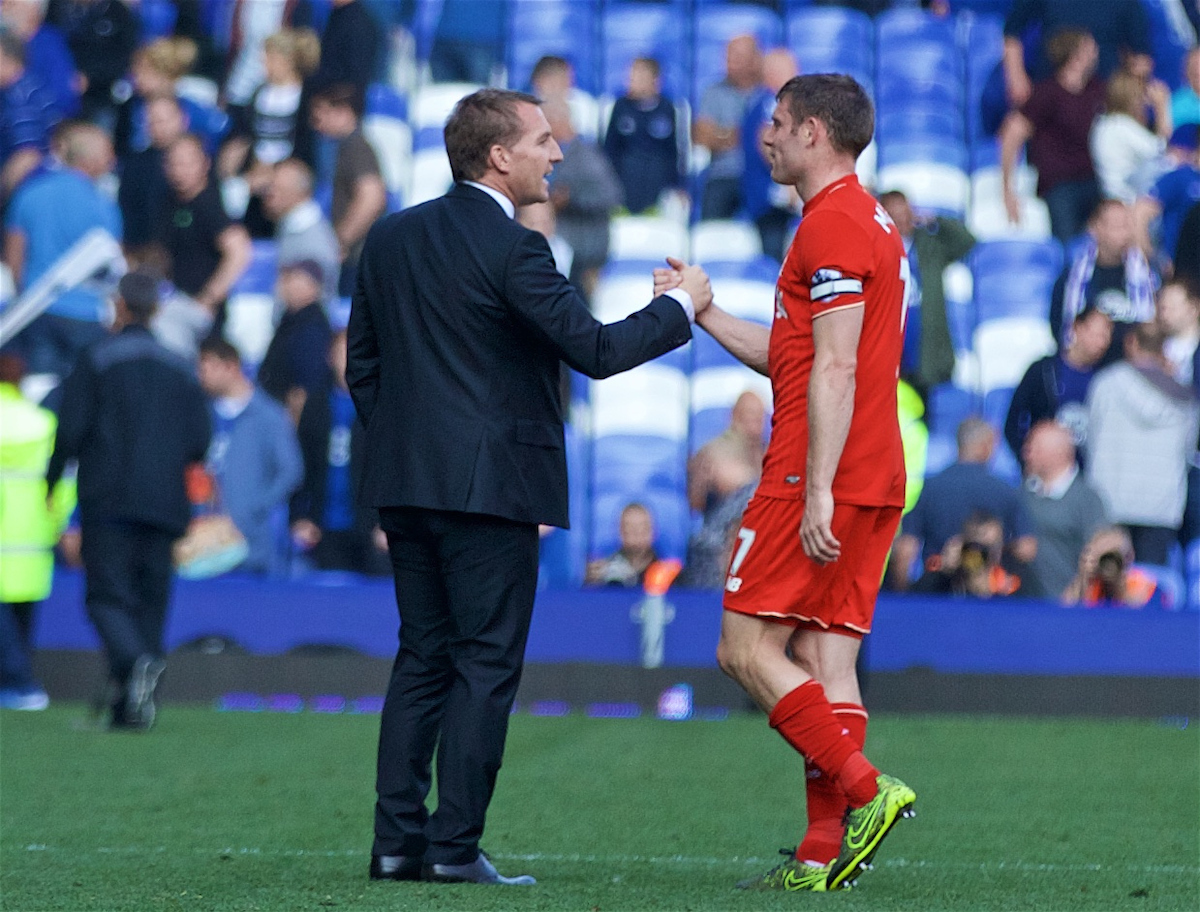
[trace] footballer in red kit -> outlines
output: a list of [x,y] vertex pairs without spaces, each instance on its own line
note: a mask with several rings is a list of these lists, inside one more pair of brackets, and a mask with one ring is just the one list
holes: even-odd
[[[896,226],[855,178],[855,162],[875,130],[873,106],[861,86],[848,75],[819,74],[794,77],[780,89],[763,141],[774,182],[794,186],[804,204],[803,216],[777,282],[775,317],[771,329],[730,315],[715,300],[696,322],[740,361],[771,379],[774,395],[773,429],[760,484],[744,514],[726,580],[718,661],[768,715],[769,724],[804,760],[808,827],[787,861],[738,887],[757,890],[830,891],[849,887],[870,862],[897,820],[911,815],[916,793],[897,778],[882,774],[863,754],[868,719],[854,669],[862,636],[869,631],[884,566],[904,505],[905,473],[895,397],[903,342],[908,261]],[[684,263],[668,259],[671,268],[655,271],[656,294],[680,282]]]
[[[828,186],[805,204],[802,220],[777,282],[775,316],[767,352],[775,404],[771,442],[764,461],[762,480],[746,512],[727,579],[724,606],[729,610],[769,617],[791,618],[826,629],[839,627],[852,634],[868,633],[879,582],[904,504],[904,462],[896,408],[896,385],[903,334],[905,285],[908,279],[908,263],[899,234],[886,213],[851,174]],[[854,559],[821,564],[804,555],[797,532],[805,496],[809,439],[808,392],[814,358],[813,325],[827,314],[859,307],[863,312],[851,423],[831,487],[835,503],[834,532]]]

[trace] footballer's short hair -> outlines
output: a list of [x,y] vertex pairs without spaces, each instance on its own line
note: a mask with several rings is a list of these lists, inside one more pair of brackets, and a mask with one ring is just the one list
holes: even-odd
[[811,116],[825,124],[832,145],[838,152],[852,154],[856,159],[870,142],[874,131],[874,110],[872,102],[861,85],[852,76],[825,73],[795,76],[788,80],[780,89],[776,96],[778,102],[786,104],[796,125]]
[[453,178],[456,182],[477,180],[486,173],[491,149],[496,145],[510,147],[520,139],[523,130],[518,107],[522,104],[540,105],[540,99],[528,93],[486,87],[459,100],[447,121],[444,130],[444,140]]

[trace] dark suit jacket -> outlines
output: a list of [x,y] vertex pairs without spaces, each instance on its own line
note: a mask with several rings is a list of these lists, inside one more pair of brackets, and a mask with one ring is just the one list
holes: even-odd
[[566,459],[558,387],[560,359],[589,377],[600,378],[624,371],[687,342],[692,334],[682,306],[664,295],[621,322],[602,326],[590,314],[583,300],[557,271],[545,238],[508,218],[496,201],[477,188],[457,184],[443,197],[384,218],[369,232],[360,264],[348,330],[347,382],[368,435],[360,502],[373,507],[405,506],[493,515],[523,522],[568,526]]

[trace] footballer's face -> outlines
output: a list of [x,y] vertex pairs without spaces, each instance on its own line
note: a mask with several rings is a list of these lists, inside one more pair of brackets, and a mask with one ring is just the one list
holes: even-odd
[[793,117],[788,105],[783,102],[777,102],[771,119],[763,135],[763,142],[771,168],[771,179],[779,184],[790,185],[798,183],[803,170],[804,142],[803,131]]
[[555,164],[562,161],[562,151],[552,135],[551,128],[541,107],[530,103],[524,103],[519,106],[519,114],[522,125],[522,133],[518,141],[508,148],[498,146],[498,153],[505,168],[509,195],[518,207],[547,201],[549,197],[549,187],[548,178]]

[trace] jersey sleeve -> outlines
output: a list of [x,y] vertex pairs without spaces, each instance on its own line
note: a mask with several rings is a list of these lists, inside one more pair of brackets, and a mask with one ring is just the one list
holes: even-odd
[[840,309],[862,305],[864,282],[873,272],[873,253],[871,240],[864,228],[844,213],[819,210],[801,222],[800,264],[802,277],[808,280],[813,318]]

